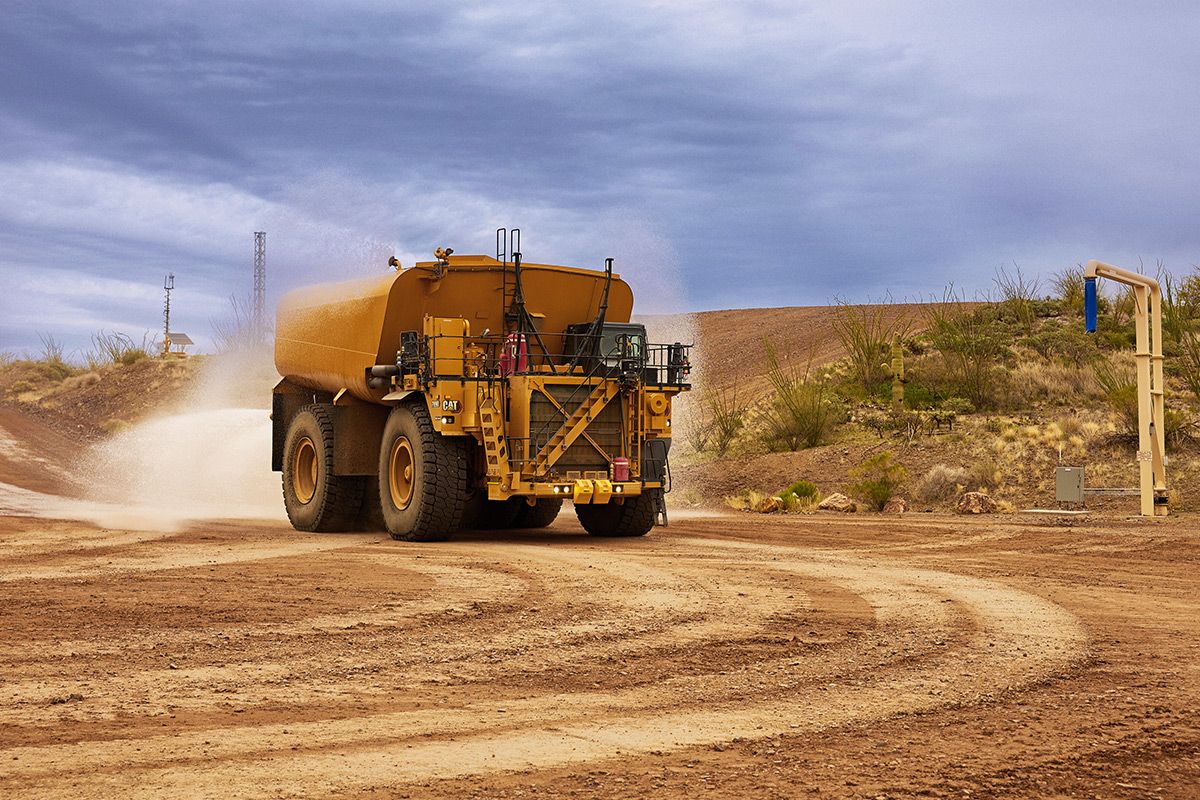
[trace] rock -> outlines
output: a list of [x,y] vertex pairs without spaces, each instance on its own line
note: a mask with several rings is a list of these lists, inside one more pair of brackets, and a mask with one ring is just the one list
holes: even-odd
[[857,511],[857,507],[854,501],[845,495],[840,493],[833,493],[822,500],[818,506],[818,510],[834,511],[844,513],[853,513]]
[[882,508],[882,513],[893,514],[903,514],[909,510],[909,504],[903,497],[897,496],[891,496]]
[[770,496],[762,499],[753,509],[759,513],[773,513],[783,511],[785,508],[782,498],[775,496]]
[[956,510],[959,514],[989,514],[998,512],[998,504],[984,492],[965,492],[959,500]]

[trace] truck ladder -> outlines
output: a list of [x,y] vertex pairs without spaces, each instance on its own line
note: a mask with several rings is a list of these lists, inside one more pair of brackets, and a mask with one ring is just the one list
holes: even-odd
[[479,417],[483,435],[488,478],[497,480],[504,484],[510,473],[507,448],[504,438],[501,417],[494,397],[489,395],[479,407]]
[[541,474],[548,470],[566,451],[584,431],[589,423],[620,393],[620,386],[616,381],[605,380],[600,383],[563,423],[559,429],[539,452],[534,459],[534,474]]

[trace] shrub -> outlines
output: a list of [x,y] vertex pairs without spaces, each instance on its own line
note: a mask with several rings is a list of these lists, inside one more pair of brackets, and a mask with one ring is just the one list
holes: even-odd
[[1171,370],[1191,392],[1194,399],[1200,400],[1200,323],[1200,275],[1194,274],[1179,282],[1164,272],[1162,283],[1164,292],[1162,309],[1163,331],[1167,340],[1175,345],[1175,357],[1167,362]]
[[129,365],[150,357],[148,335],[144,335],[140,346],[134,343],[129,335],[115,331],[109,333],[102,330],[92,336],[93,349],[84,356],[92,369],[97,365],[105,362],[124,365]]
[[1084,332],[1078,323],[1064,325],[1056,321],[1046,323],[1038,333],[1022,340],[1022,344],[1028,346],[1048,361],[1055,361],[1071,366],[1082,367],[1091,363],[1100,356],[1095,337]]
[[61,388],[64,391],[71,391],[78,388],[91,386],[100,382],[100,375],[93,371],[89,371],[76,376],[70,377],[63,381]]
[[723,457],[738,434],[745,427],[747,411],[749,404],[739,400],[736,388],[728,389],[708,389],[703,396],[702,402],[705,409],[709,442],[716,451],[718,457]]
[[794,483],[785,490],[781,496],[792,495],[798,498],[811,500],[815,499],[819,496],[818,487],[813,483],[803,479]]
[[687,441],[697,453],[707,452],[711,441],[713,430],[711,422],[689,404],[684,412],[678,416],[684,421],[683,430]]
[[1017,321],[1027,334],[1031,333],[1037,316],[1037,295],[1041,283],[1036,279],[1027,279],[1022,273],[1019,267],[1014,264],[1015,273],[1010,275],[1004,267],[1000,268],[993,280],[999,292],[1002,306]]
[[973,490],[989,492],[995,491],[1001,485],[1002,479],[999,467],[993,462],[989,460],[979,460],[972,463],[971,467],[967,471],[967,478],[966,485]]
[[[1139,408],[1135,365],[1129,359],[1114,358],[1097,366],[1096,377],[1111,408],[1118,418],[1119,435],[1126,439],[1137,440],[1139,435]],[[1176,409],[1166,408],[1162,422],[1164,440],[1179,443],[1190,438],[1195,425]]]
[[880,410],[869,408],[856,413],[855,420],[866,429],[874,431],[882,441],[884,434],[893,429],[891,415]]
[[52,364],[63,364],[64,347],[52,334],[37,333],[42,345],[41,361]]
[[1084,305],[1085,282],[1082,265],[1065,269],[1056,274],[1052,280],[1052,285],[1065,313],[1083,315]]
[[903,337],[907,332],[907,320],[900,315],[889,320],[889,304],[865,305],[853,305],[844,301],[838,301],[832,324],[836,335],[846,352],[854,380],[861,389],[868,393],[873,392],[890,377],[889,367],[891,344],[894,338]]
[[1191,330],[1184,334],[1180,343],[1180,351],[1173,361],[1173,371],[1190,391],[1193,397],[1193,401],[1200,401],[1200,335],[1197,331]]
[[770,407],[764,417],[764,440],[772,450],[796,450],[816,446],[826,441],[832,434],[843,414],[841,404],[826,380],[810,379],[808,371],[782,367],[774,346],[764,338],[764,345],[767,355],[768,377],[775,391]]
[[749,489],[744,489],[739,494],[727,496],[722,499],[725,505],[735,510],[744,511],[754,510],[757,505],[769,496],[755,490]]
[[877,511],[882,510],[888,499],[894,495],[899,487],[907,478],[907,471],[902,465],[892,462],[892,453],[885,451],[865,460],[851,469],[851,475],[860,478],[859,482],[853,485],[850,490],[853,496],[862,500],[873,509]]
[[1129,325],[1133,320],[1136,308],[1135,294],[1132,287],[1118,284],[1116,289],[1108,299],[1108,318],[1114,328],[1123,328]]
[[956,397],[950,397],[942,402],[939,406],[940,409],[957,415],[966,415],[974,412],[974,407],[967,399]]
[[907,409],[899,409],[892,414],[891,421],[891,428],[904,437],[907,443],[911,443],[923,432],[929,432],[932,421],[930,413],[926,411]]
[[943,360],[950,389],[972,402],[976,408],[991,408],[996,406],[998,391],[1003,379],[1001,367],[1011,359],[1012,334],[998,317],[995,305],[971,307],[950,288],[945,292],[942,300],[928,305],[929,340],[939,352]]
[[943,464],[936,464],[928,470],[924,476],[919,480],[914,489],[914,494],[918,499],[929,502],[938,502],[947,500],[955,496],[967,485],[969,478],[967,470],[961,467],[953,467]]
[[1117,357],[1097,365],[1095,374],[1104,396],[1111,408],[1117,415],[1124,433],[1136,437],[1139,431],[1137,384],[1135,367],[1128,359]]
[[929,412],[929,419],[935,429],[939,430],[945,425],[951,432],[959,416],[974,412],[974,407],[970,402],[962,398],[952,397],[945,400],[935,409]]

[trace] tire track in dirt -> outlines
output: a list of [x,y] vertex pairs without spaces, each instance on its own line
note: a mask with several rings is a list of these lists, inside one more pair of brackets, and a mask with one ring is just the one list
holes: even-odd
[[[1073,616],[1047,601],[996,582],[847,553],[675,537],[666,544],[616,548],[495,545],[488,556],[520,565],[547,585],[545,597],[565,605],[572,589],[591,615],[582,622],[595,636],[624,632],[654,647],[687,644],[715,648],[731,629],[763,633],[780,612],[813,609],[815,595],[796,588],[829,586],[855,595],[874,611],[869,633],[797,658],[763,658],[612,688],[489,694],[487,683],[478,692],[425,692],[433,706],[286,723],[205,727],[178,733],[0,750],[0,782],[30,796],[58,797],[80,793],[154,797],[224,796],[234,791],[257,795],[324,796],[337,791],[585,762],[624,753],[680,748],[738,737],[810,731],[970,701],[1000,690],[1027,685],[1070,666],[1086,651],[1086,636]],[[621,642],[610,634],[598,647],[585,636],[569,639],[579,650],[544,666],[553,675],[580,661],[621,651]],[[483,643],[521,639],[523,621],[505,618],[512,627],[476,641],[458,638],[438,654],[467,664]],[[474,676],[501,684],[507,673],[503,660]],[[451,545],[442,558],[479,556],[478,546]],[[432,663],[415,652],[403,675],[413,678]],[[522,659],[555,653],[552,635],[538,649],[518,655]],[[720,575],[743,569],[748,580],[719,585]],[[284,546],[247,548],[238,554],[276,554]],[[877,655],[889,645],[906,656]],[[631,624],[640,614],[650,617],[650,625]],[[779,574],[793,574],[800,583],[777,579]],[[441,599],[448,605],[463,600],[454,594]],[[319,692],[306,702],[320,704]]]
[[[680,581],[680,573],[622,560],[617,571],[611,563],[592,564],[589,554],[532,547],[514,551],[514,561],[528,577],[524,585],[477,566],[422,564],[423,576],[435,578],[424,599],[380,612],[350,611],[342,614],[313,616],[293,623],[227,627],[221,632],[237,650],[262,650],[240,637],[297,636],[369,628],[350,645],[356,672],[388,671],[389,681],[373,694],[386,695],[398,688],[448,682],[483,682],[494,676],[496,662],[511,657],[537,666],[534,673],[552,677],[582,662],[602,658],[627,658],[650,651],[666,652],[684,643],[736,638],[758,630],[772,614],[794,606],[812,606],[801,600],[774,601],[778,582],[768,587],[745,581],[730,582],[730,565],[700,564],[705,570],[720,571],[724,586],[715,587],[715,576],[703,573],[705,580]],[[204,708],[215,689],[256,685],[253,702],[277,706],[315,700],[314,694],[328,691],[345,680],[345,670],[333,669],[326,654],[293,655],[287,662],[252,660],[192,669],[123,670],[105,680],[105,701],[89,703],[89,719],[114,719],[121,701],[132,696],[150,707],[171,707],[173,711]],[[535,583],[545,583],[551,575],[584,574],[593,568],[605,573],[605,580],[591,588],[590,600],[601,606],[598,615],[581,620],[563,619],[553,606],[539,611],[539,626],[534,630],[495,628],[496,619],[472,620],[461,618],[448,620],[454,634],[433,663],[426,659],[399,659],[385,647],[363,647],[365,639],[387,641],[400,633],[398,625],[468,603],[510,601]],[[73,677],[57,680],[43,678],[7,683],[3,690],[21,704],[0,708],[0,723],[48,724],[62,713],[49,702],[55,697],[92,693],[94,684]],[[212,633],[198,631],[175,637],[175,643],[211,641]],[[86,649],[86,642],[57,643],[75,656]],[[753,605],[737,604],[737,597],[754,597]],[[359,689],[359,700],[374,693]],[[230,701],[249,702],[234,695]]]

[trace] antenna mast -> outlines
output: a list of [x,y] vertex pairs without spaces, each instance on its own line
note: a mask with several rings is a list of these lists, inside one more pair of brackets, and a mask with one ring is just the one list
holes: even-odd
[[164,281],[165,298],[164,305],[164,326],[163,355],[170,353],[170,294],[174,287],[174,274],[172,273],[165,276]]
[[266,329],[265,314],[265,293],[266,277],[265,254],[265,242],[266,232],[257,230],[254,234],[253,308],[252,327],[255,340],[261,343],[265,338]]

